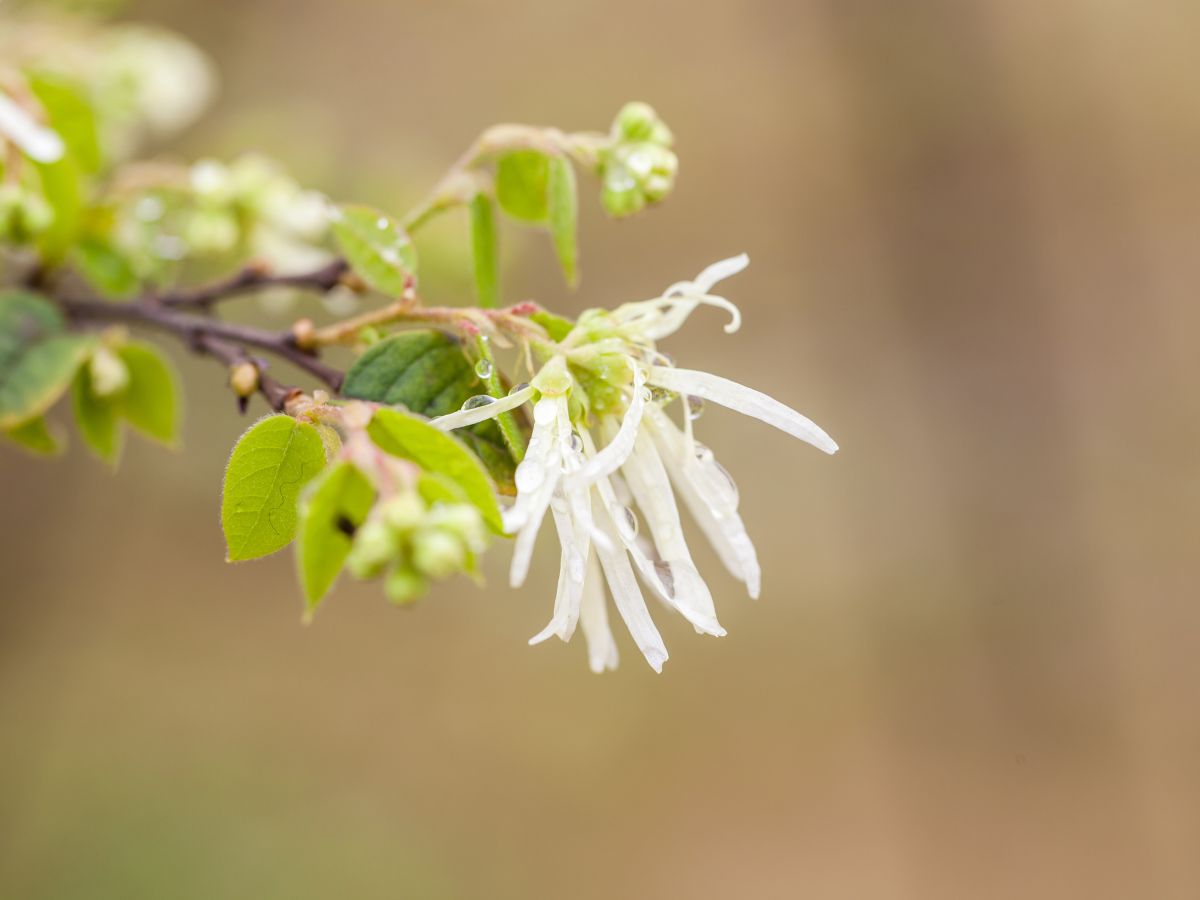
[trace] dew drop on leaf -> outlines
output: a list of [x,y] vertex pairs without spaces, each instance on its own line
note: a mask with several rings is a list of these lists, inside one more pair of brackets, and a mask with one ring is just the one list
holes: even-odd
[[479,378],[484,380],[488,379],[492,376],[494,369],[492,363],[485,359],[479,359],[474,366],[474,371]]

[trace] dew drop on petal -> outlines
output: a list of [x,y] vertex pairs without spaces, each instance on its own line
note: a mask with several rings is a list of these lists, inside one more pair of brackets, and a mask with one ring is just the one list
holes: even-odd
[[545,475],[544,466],[528,458],[517,466],[514,476],[514,483],[519,493],[526,493],[534,490],[543,482]]
[[653,391],[650,388],[644,387],[641,390],[641,397],[644,402],[650,402],[655,399]]
[[487,395],[476,395],[471,397],[463,403],[461,410],[467,410],[476,409],[494,403],[495,399]]
[[705,464],[710,462],[714,462],[714,455],[710,448],[703,444],[696,441],[694,447],[695,457],[700,463]]
[[739,501],[740,495],[736,483],[731,475],[726,468],[713,458],[712,465],[717,471],[726,483],[729,491],[729,498],[735,509]]
[[663,388],[657,387],[649,389],[649,393],[645,396],[646,400],[661,404],[670,400],[672,396],[671,392]]
[[568,440],[570,448],[576,452],[582,453],[584,448],[582,437],[577,433],[579,432],[572,431]]
[[485,380],[490,378],[493,373],[493,366],[491,362],[485,359],[479,359],[474,366],[474,371],[479,378]]
[[656,560],[653,565],[655,573],[662,586],[666,596],[673,599],[675,595],[675,581],[673,572],[670,563],[660,560]]
[[705,408],[705,402],[703,398],[697,396],[689,395],[686,398],[687,412],[688,418],[693,421],[697,420],[703,415]]
[[638,535],[639,529],[639,521],[638,517],[632,508],[625,506],[618,518],[618,526],[625,540],[632,540]]

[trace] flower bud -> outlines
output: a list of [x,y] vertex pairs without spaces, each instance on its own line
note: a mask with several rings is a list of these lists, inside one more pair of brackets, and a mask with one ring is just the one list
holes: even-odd
[[602,192],[602,203],[607,213],[615,218],[623,218],[634,214],[641,210],[645,204],[645,199],[642,193],[635,184],[627,187],[619,188],[613,188],[606,182]]
[[390,527],[398,531],[409,531],[420,525],[424,517],[426,508],[424,503],[419,496],[414,493],[402,493],[394,496],[383,503],[381,509],[382,518]]
[[100,346],[91,356],[88,366],[92,392],[99,397],[111,397],[126,389],[129,383],[129,371],[123,361],[112,351],[104,346]]
[[427,580],[418,573],[407,568],[397,567],[388,574],[385,583],[385,592],[389,600],[395,605],[408,605],[418,599],[425,591],[427,587]]
[[243,398],[249,398],[258,390],[260,382],[260,375],[258,367],[253,363],[247,361],[234,364],[230,367],[229,384],[237,396]]
[[356,532],[351,550],[347,558],[347,566],[355,577],[362,579],[371,578],[381,574],[383,570],[396,556],[398,548],[395,534],[387,524],[377,519],[372,519],[360,527]]
[[300,318],[292,325],[292,335],[296,346],[303,350],[313,350],[316,346],[316,329],[313,320],[309,318]]
[[466,552],[462,540],[446,530],[439,528],[424,528],[413,534],[412,547],[412,558],[415,569],[432,578],[445,578],[461,570],[466,561]]
[[616,137],[623,140],[637,142],[648,140],[651,136],[659,120],[656,112],[649,104],[638,101],[626,103],[618,113],[613,124],[613,131]]
[[192,250],[200,254],[221,254],[229,252],[236,246],[239,235],[238,223],[232,214],[218,209],[202,209],[194,212],[187,221],[185,232],[186,241]]
[[425,519],[426,525],[444,529],[458,536],[472,552],[482,552],[486,545],[486,533],[481,514],[476,507],[466,503],[436,504]]

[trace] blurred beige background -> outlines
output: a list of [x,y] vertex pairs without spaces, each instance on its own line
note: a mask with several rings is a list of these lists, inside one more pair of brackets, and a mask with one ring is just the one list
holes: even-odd
[[[815,0],[735,3],[233,0],[143,0],[126,13],[192,35],[223,67],[222,100],[171,152],[193,155],[261,148],[335,196],[404,210],[485,124],[506,120],[601,128],[625,99],[651,100],[676,130],[682,164],[678,191],[665,207],[626,224],[604,222],[595,192],[584,191],[582,289],[565,293],[546,243],[507,231],[510,300],[533,296],[567,311],[647,296],[743,248],[755,261],[726,291],[747,314],[741,333],[725,337],[718,314],[698,314],[670,353],[773,393],[824,424],[844,447],[832,460],[752,421],[713,409],[698,424],[733,474],[765,567],[764,597],[755,605],[708,559],[727,639],[699,638],[680,620],[658,616],[673,657],[657,678],[621,634],[622,669],[608,677],[588,673],[582,643],[524,646],[549,616],[557,558],[548,540],[526,590],[504,587],[504,550],[494,554],[486,593],[456,582],[411,611],[392,610],[373,587],[343,584],[312,628],[301,628],[290,554],[234,568],[223,564],[217,497],[226,453],[242,427],[212,365],[179,357],[188,377],[187,453],[174,455],[134,442],[115,477],[80,451],[49,465],[0,450],[0,547],[5,617],[0,639],[0,896],[18,898],[1192,898],[1200,895],[1200,601],[1196,543],[1200,490],[1200,7],[1190,0],[911,0]],[[465,223],[454,219],[427,237],[426,258],[449,270]],[[463,297],[462,282],[447,274],[430,288],[441,300]]]

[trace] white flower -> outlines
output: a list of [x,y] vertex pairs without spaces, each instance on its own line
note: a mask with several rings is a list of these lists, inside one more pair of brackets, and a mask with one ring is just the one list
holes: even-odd
[[[669,655],[648,611],[638,578],[665,605],[681,613],[701,634],[724,635],[710,594],[685,541],[675,497],[678,493],[729,571],[745,584],[751,597],[759,596],[761,575],[754,547],[737,512],[738,494],[732,479],[707,448],[693,440],[691,414],[680,428],[662,408],[675,396],[711,401],[757,418],[832,454],[838,449],[832,439],[809,419],[764,394],[713,374],[674,367],[654,344],[677,330],[700,304],[719,306],[731,313],[730,333],[741,323],[736,306],[710,292],[717,282],[742,270],[749,262],[745,254],[710,266],[692,281],[673,284],[662,296],[615,309],[586,311],[528,386],[503,399],[434,419],[445,430],[471,425],[533,400],[534,427],[526,455],[516,471],[517,498],[504,514],[505,529],[516,536],[509,581],[516,588],[526,577],[537,533],[549,511],[562,548],[558,586],[551,621],[530,643],[537,643],[553,635],[569,641],[577,624],[582,626],[593,671],[616,668],[617,652],[603,598],[601,578],[606,582],[616,608],[648,663],[658,672]],[[635,504],[645,521],[647,534],[641,534]]]

